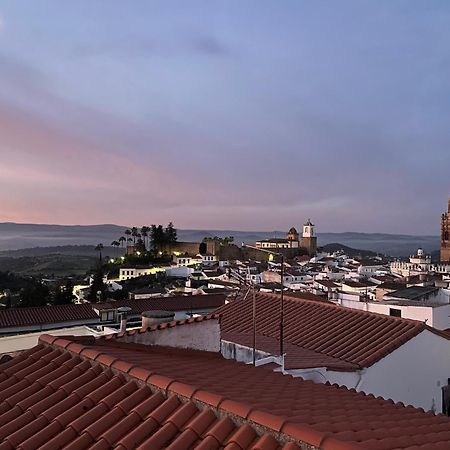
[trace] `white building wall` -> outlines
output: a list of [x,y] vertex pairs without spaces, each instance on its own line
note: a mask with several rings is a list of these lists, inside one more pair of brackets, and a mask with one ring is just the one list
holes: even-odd
[[350,388],[357,388],[357,387],[361,381],[361,372],[359,371],[348,372],[342,371],[332,371],[320,366],[319,368],[315,368],[292,370],[286,370],[285,373],[294,377],[298,377],[318,383],[326,383],[327,381],[332,384],[336,384]]
[[409,306],[397,304],[388,304],[381,302],[363,302],[340,298],[338,301],[342,306],[354,309],[368,311],[386,315],[390,315],[390,309],[394,309],[401,310],[401,317],[404,318],[424,322],[428,325],[441,330],[450,328],[450,304],[435,307],[423,306]]
[[[450,377],[450,341],[427,330],[425,330],[370,367],[357,371],[350,372],[340,371],[332,371],[322,367],[283,371],[287,375],[298,377],[320,383],[328,382],[385,398],[422,408],[427,411],[432,410],[438,413],[442,411],[441,387],[445,385]],[[222,352],[226,358],[234,358],[247,363],[251,362],[252,353],[250,348],[230,343],[226,347],[222,341]]]
[[450,328],[450,305],[445,305],[433,308],[433,313],[432,326],[437,329],[442,330]]
[[177,267],[179,266],[170,266],[172,267],[168,267],[164,270],[166,271],[166,275],[172,277],[182,277],[186,278],[195,271],[194,270],[194,269],[190,267],[183,266]]
[[368,303],[368,311],[374,312],[386,315],[390,315],[390,309],[394,309],[401,310],[401,317],[403,318],[426,322],[428,326],[433,326],[433,307],[410,306],[394,305],[386,304],[382,304],[382,302],[378,302],[376,303]]
[[407,404],[438,412],[442,412],[441,397],[441,387],[447,384],[447,380],[450,376],[450,341],[425,330],[407,342],[389,355],[373,365],[363,375],[362,381],[358,389],[367,392]]
[[118,342],[122,341],[132,343],[130,342],[147,345],[155,345],[182,348],[186,348],[214,352],[220,352],[220,328],[217,320],[205,320],[200,322],[195,322],[188,325],[179,325],[174,327],[152,332],[138,333],[131,335],[126,335],[122,338],[118,339]]
[[[21,351],[31,348],[38,345],[39,337],[44,333],[40,332],[36,332],[34,333],[19,334],[17,335],[0,337],[0,355]],[[79,326],[79,327],[56,329],[50,329],[46,331],[53,336],[65,336],[69,335],[80,336],[88,335],[99,336],[106,334],[109,334],[116,331],[116,330],[99,332],[86,326]]]

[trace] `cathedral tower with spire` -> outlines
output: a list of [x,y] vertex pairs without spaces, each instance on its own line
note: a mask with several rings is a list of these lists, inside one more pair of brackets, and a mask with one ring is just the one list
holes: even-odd
[[441,261],[446,262],[450,261],[450,200],[449,198],[447,212],[443,213],[441,217],[441,238],[440,259]]

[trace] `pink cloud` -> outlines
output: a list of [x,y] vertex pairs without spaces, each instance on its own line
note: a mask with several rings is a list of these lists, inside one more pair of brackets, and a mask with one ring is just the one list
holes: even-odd
[[53,129],[29,114],[0,111],[0,134],[2,138],[0,145],[0,202],[4,205],[0,220],[9,220],[71,223],[75,222],[86,223],[123,220],[123,215],[142,215],[142,209],[147,217],[157,209],[175,206],[188,196],[195,201],[201,200],[203,191],[200,181],[193,183],[150,161],[142,163],[93,143],[57,129]]

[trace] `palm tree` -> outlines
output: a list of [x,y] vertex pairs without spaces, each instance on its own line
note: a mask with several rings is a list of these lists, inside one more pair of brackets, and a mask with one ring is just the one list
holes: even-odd
[[99,251],[99,259],[101,265],[102,262],[102,251],[104,247],[102,243],[99,243],[95,248],[96,251]]
[[147,242],[148,232],[150,231],[150,227],[143,225],[145,226],[142,226],[140,231],[144,241],[144,246],[147,251]]
[[131,232],[132,237],[133,235],[133,244],[134,246],[136,242],[136,238],[138,235],[138,228],[136,227],[132,227]]
[[126,242],[126,238],[123,236],[122,235],[119,239],[119,241],[121,245],[122,249],[123,249],[124,242]]
[[[114,240],[113,242],[112,240],[111,246],[116,247],[118,250],[119,245],[120,247],[120,242],[116,240]],[[116,252],[117,254],[118,257],[118,251]]]

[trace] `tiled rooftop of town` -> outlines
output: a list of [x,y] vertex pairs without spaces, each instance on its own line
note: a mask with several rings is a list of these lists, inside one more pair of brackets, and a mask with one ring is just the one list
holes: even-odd
[[[232,419],[223,408],[217,408],[208,392],[199,393],[191,399],[188,386],[179,383],[168,391],[160,386],[163,378],[156,375],[147,382],[148,372],[136,366],[132,367],[125,362],[113,361],[104,354],[96,363],[90,358],[96,353],[78,345],[59,339],[53,346],[39,345],[8,362],[0,365],[0,449],[9,449],[113,449],[124,450],[137,448],[154,450],[164,448],[175,450],[188,449],[229,449],[294,450],[298,448],[286,434],[283,439],[276,433],[268,433],[243,418],[237,421]],[[63,348],[69,344],[68,352]],[[113,365],[112,371],[106,366]]]
[[37,325],[46,323],[69,322],[75,320],[97,320],[98,316],[92,308],[91,304],[74,304],[72,305],[59,305],[39,307],[13,308],[0,310],[0,328],[7,327]]
[[180,311],[193,309],[196,310],[217,308],[225,303],[226,295],[222,293],[218,294],[196,295],[179,295],[167,297],[156,297],[145,299],[129,299],[119,300],[107,303],[93,304],[91,308],[110,306],[113,308],[126,307],[130,307],[131,311],[130,314],[141,314],[146,311],[155,310]]
[[222,293],[220,294],[214,294],[187,296],[154,297],[154,298],[134,300],[128,299],[96,304],[85,303],[85,304],[58,305],[41,307],[31,307],[4,309],[0,310],[0,328],[17,327],[38,326],[44,324],[64,324],[72,322],[89,323],[95,322],[99,320],[99,315],[93,310],[115,309],[124,306],[132,307],[131,314],[138,315],[145,311],[156,310],[181,311],[198,310],[209,310],[217,308],[225,303],[226,295]]
[[[300,364],[298,368],[323,366],[339,370],[351,370],[370,366],[425,329],[424,323],[341,307],[330,303],[305,300],[285,295],[284,320],[284,340],[286,344],[287,360],[292,368],[293,358]],[[253,332],[252,307],[252,295],[242,296],[215,311],[221,315],[222,339],[229,341],[248,345]],[[279,339],[280,296],[275,294],[256,293],[256,317],[257,349],[272,352],[268,345],[270,339]],[[306,351],[316,354],[317,365],[309,366],[315,358],[301,364]]]
[[[304,443],[325,450],[407,450],[447,450],[450,437],[450,419],[410,407],[335,386],[318,384],[273,372],[271,366],[254,367],[223,359],[220,354],[200,351],[148,346],[124,342],[122,338],[74,338],[60,339],[45,335],[39,345],[0,366],[0,449],[115,449],[208,449],[225,448],[230,450],[257,449],[263,450],[300,448]],[[157,331],[163,333],[178,324],[174,323]]]

